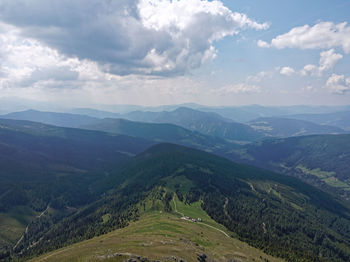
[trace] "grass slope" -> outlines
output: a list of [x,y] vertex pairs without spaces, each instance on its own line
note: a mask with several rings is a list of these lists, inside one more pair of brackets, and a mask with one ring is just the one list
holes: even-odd
[[[128,227],[114,231],[110,233],[52,252],[31,260],[33,262],[46,261],[51,262],[60,261],[123,261],[131,256],[126,254],[135,254],[150,260],[167,261],[175,261],[174,258],[190,261],[197,261],[197,254],[201,254],[205,253],[210,259],[215,259],[219,261],[282,261],[265,254],[261,251],[254,248],[236,239],[228,238],[224,235],[216,230],[201,224],[187,221],[181,219],[175,214],[167,213],[158,211],[146,212],[137,222],[132,222]],[[121,256],[116,255],[118,253],[125,254]],[[192,212],[198,212],[198,209]]]

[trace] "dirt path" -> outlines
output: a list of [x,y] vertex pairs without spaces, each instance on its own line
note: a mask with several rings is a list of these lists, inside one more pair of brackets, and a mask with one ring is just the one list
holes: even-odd
[[207,226],[216,230],[222,233],[227,237],[230,238],[230,236],[225,232],[224,231],[217,228],[208,224],[201,222],[197,222],[197,223]]
[[62,250],[54,251],[50,254],[38,260],[39,261],[44,261],[51,257],[56,255],[67,251],[74,248],[75,247],[69,247],[67,248],[63,248]]
[[179,214],[183,217],[186,216],[182,213],[178,212],[176,203],[175,199],[175,195],[174,193],[173,199],[172,199],[174,204],[175,210],[175,212]]
[[[24,236],[28,231],[29,224],[28,226],[27,224],[25,231],[22,235],[20,239],[18,240],[16,244],[13,248],[13,250],[17,248],[16,247],[20,244],[24,237]],[[46,209],[38,216],[36,218],[38,219],[45,214],[45,213],[49,208],[49,204]]]
[[223,207],[224,214],[228,217],[230,217],[227,211],[228,199],[227,197],[225,200],[225,203]]

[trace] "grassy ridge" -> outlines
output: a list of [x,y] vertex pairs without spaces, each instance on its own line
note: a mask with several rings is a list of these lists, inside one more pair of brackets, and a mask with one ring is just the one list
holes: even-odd
[[[210,258],[216,259],[218,261],[226,261],[230,259],[235,259],[239,261],[282,261],[265,254],[261,251],[251,247],[244,243],[238,240],[226,237],[218,231],[205,226],[180,219],[177,215],[158,211],[154,211],[143,214],[139,221],[131,223],[128,227],[114,231],[105,235],[86,241],[52,252],[31,260],[33,262],[46,261],[51,262],[60,261],[121,261],[130,256],[117,256],[107,259],[107,255],[112,255],[118,253],[129,253],[134,254],[154,260],[166,261],[174,256],[189,261],[197,261],[197,254],[205,253]],[[196,207],[193,212],[199,212]]]

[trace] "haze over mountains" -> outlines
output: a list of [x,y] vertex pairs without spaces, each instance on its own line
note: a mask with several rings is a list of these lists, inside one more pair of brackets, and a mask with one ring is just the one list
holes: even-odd
[[[284,110],[277,108],[275,114],[273,108],[267,108],[268,113],[259,113],[259,110],[264,107],[255,107],[255,113],[258,117],[246,122],[239,123],[233,120],[225,117],[217,113],[202,111],[184,107],[178,107],[171,111],[162,111],[158,112],[150,111],[133,111],[128,113],[122,114],[90,109],[84,109],[70,110],[73,112],[81,112],[79,114],[44,112],[32,110],[12,113],[0,116],[3,118],[37,121],[49,124],[68,127],[79,127],[92,125],[100,118],[112,118],[125,119],[138,122],[157,123],[168,123],[176,125],[205,134],[222,138],[231,141],[243,141],[247,142],[256,141],[265,136],[271,136],[284,137],[300,135],[321,134],[337,134],[344,133],[350,123],[348,118],[350,111],[319,114],[318,115],[312,114],[296,115],[296,116],[288,114],[280,116],[281,112],[292,112],[288,107]],[[319,111],[336,111],[337,108],[319,107]],[[305,111],[308,112],[318,110],[313,107],[306,107]],[[301,111],[303,107],[293,107],[294,112]],[[276,115],[275,117],[265,118],[259,117],[265,115]],[[237,109],[226,108],[225,110],[235,112]]]

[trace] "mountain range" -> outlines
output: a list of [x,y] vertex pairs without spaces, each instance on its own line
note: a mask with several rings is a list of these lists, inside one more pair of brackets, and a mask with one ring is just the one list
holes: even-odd
[[[350,137],[342,128],[302,120],[276,117],[261,118],[245,123],[237,123],[216,113],[184,108],[179,108],[172,111],[150,112],[135,112],[113,116],[132,119],[104,118],[104,112],[91,110],[92,116],[66,113],[27,111],[3,115],[0,124],[0,259],[25,261],[29,259],[55,261],[134,260],[138,261],[180,259],[188,261],[238,261],[242,260],[263,261],[348,261],[350,257],[350,210],[348,205],[350,197],[349,157]],[[82,255],[80,247],[88,247]],[[115,236],[123,236],[124,243]],[[144,223],[149,224],[147,228],[140,226]]]

